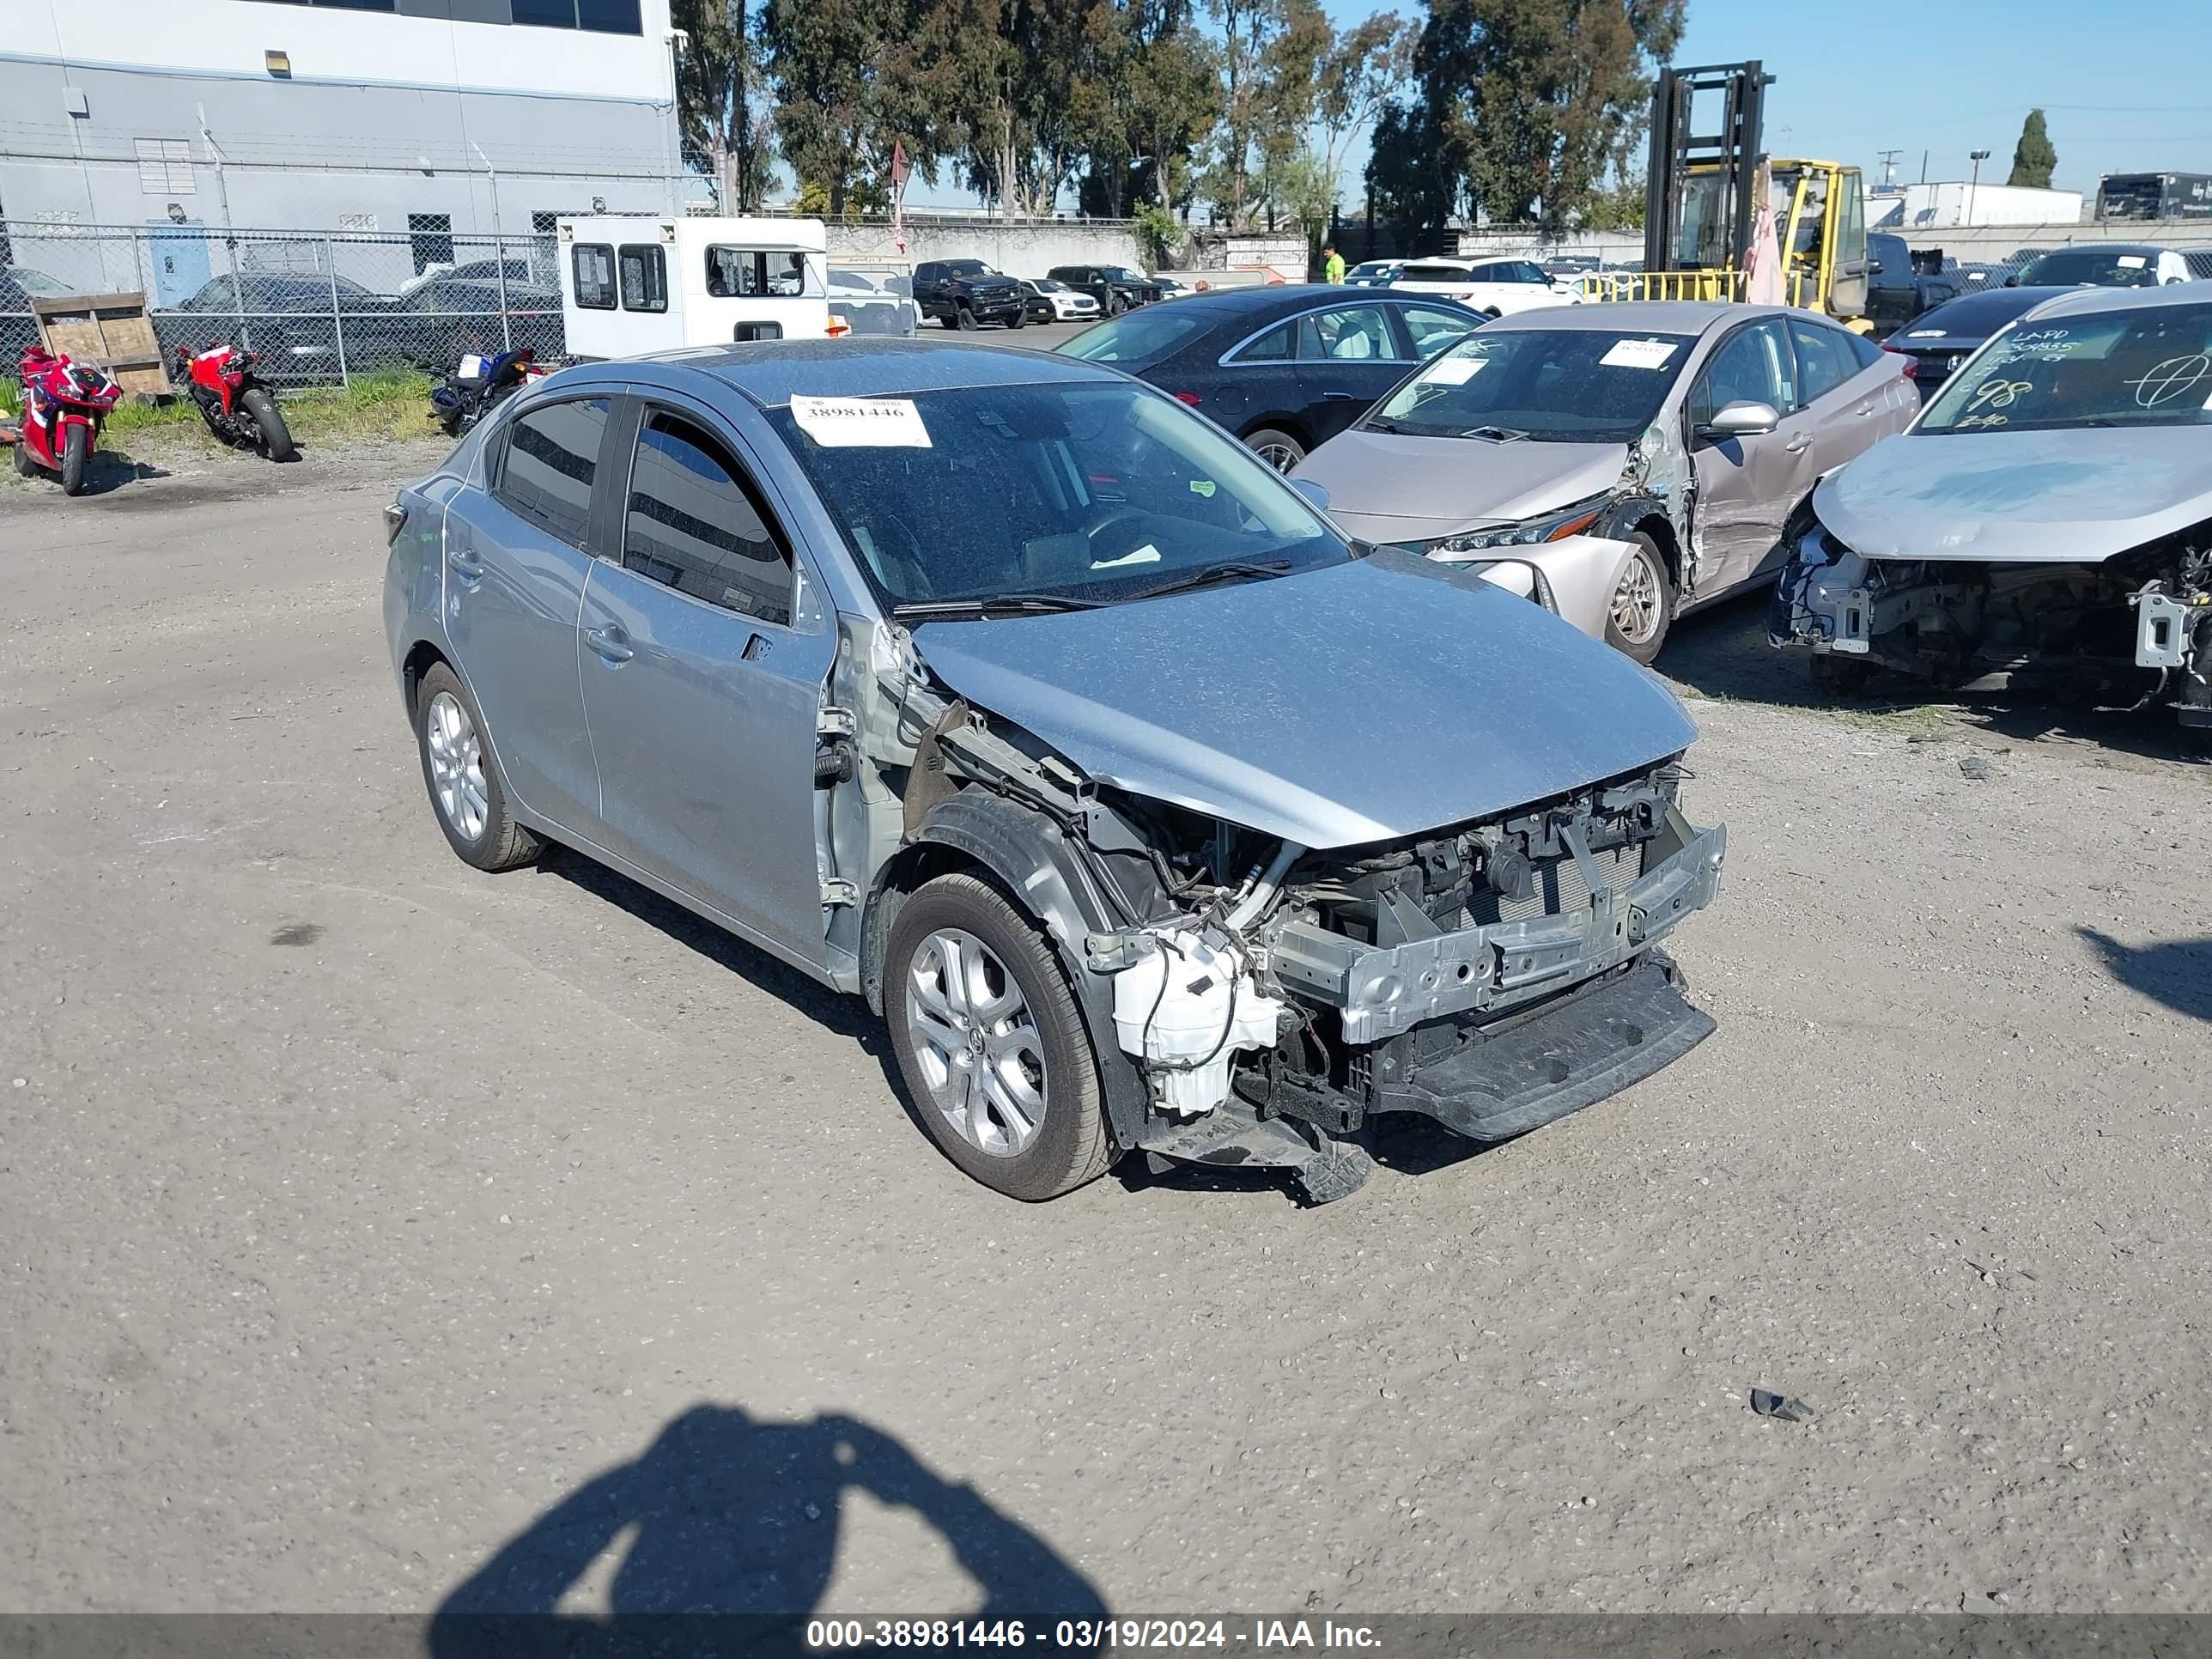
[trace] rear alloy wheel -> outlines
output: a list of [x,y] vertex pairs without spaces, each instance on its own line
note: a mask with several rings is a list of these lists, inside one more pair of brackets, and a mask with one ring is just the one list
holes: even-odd
[[1607,643],[1646,666],[1656,660],[1671,625],[1674,605],[1674,587],[1663,556],[1650,536],[1638,531],[1627,538],[1636,548],[1626,562],[1609,604],[1605,632]]
[[480,719],[472,699],[451,667],[442,662],[433,665],[424,674],[416,691],[418,744],[425,780],[440,826],[458,857],[479,870],[495,872],[516,867],[537,858],[542,848],[537,837],[514,820],[489,753],[483,739]]
[[1055,1198],[1097,1177],[1113,1161],[1096,1061],[1070,986],[1046,937],[993,886],[965,873],[944,876],[921,887],[902,904],[891,929],[884,969],[884,1010],[896,1059],[917,1118],[950,1160],[985,1186],[1026,1202]]
[[1250,449],[1275,470],[1286,474],[1305,458],[1306,449],[1293,435],[1276,428],[1259,428],[1247,434],[1243,441]]

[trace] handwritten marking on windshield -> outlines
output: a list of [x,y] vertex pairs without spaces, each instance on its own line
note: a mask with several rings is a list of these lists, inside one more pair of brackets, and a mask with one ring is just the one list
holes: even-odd
[[2033,382],[2025,380],[2013,381],[1993,380],[1983,383],[1972,395],[1968,405],[1971,410],[2005,408],[2034,390]]
[[1999,414],[1983,414],[1966,416],[1956,423],[1959,429],[2001,427],[2009,424],[2009,416]]
[[2202,354],[2168,358],[2154,366],[2139,379],[2122,382],[2136,388],[2136,401],[2141,408],[2155,408],[2194,389],[2212,370],[2212,358]]

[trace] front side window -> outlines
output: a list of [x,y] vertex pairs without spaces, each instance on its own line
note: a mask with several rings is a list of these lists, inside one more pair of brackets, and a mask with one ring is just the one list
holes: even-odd
[[623,245],[618,258],[622,306],[625,311],[655,313],[667,311],[668,302],[665,252],[659,244]]
[[1536,441],[1628,443],[1648,428],[1680,374],[1692,343],[1686,335],[1634,334],[1607,329],[1492,328],[1475,330],[1402,382],[1362,424],[1370,429],[1423,436],[1450,437],[1505,434]]
[[907,398],[803,400],[769,413],[878,590],[895,606],[972,603],[1009,595],[1081,604],[1121,603],[1223,563],[1279,566],[1282,574],[1346,561],[1351,550],[1283,479],[1232,437],[1160,394],[1132,384],[1054,384],[930,391]]
[[1708,423],[1715,412],[1731,403],[1743,401],[1765,404],[1784,415],[1797,407],[1794,357],[1780,321],[1769,319],[1736,331],[1713,353],[1692,397],[1691,417],[1693,427]]
[[578,244],[572,251],[572,267],[575,300],[579,307],[594,309],[615,309],[617,301],[614,250],[610,245]]
[[493,495],[516,515],[572,546],[581,547],[586,540],[596,466],[610,408],[607,398],[568,400],[531,410],[511,423]]
[[790,624],[793,581],[790,556],[743,470],[718,440],[696,424],[670,412],[651,412],[640,432],[625,514],[622,562],[626,568],[718,607],[781,627]]
[[2024,320],[2001,332],[1948,380],[1926,408],[1914,432],[1937,434],[2062,428],[2204,425],[2212,418],[2212,302]]

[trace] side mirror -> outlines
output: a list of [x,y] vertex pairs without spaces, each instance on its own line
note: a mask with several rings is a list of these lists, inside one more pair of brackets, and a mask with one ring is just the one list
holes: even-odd
[[1869,276],[1881,274],[1884,268],[1881,262],[1878,259],[1873,259],[1869,261],[1868,269]]
[[1769,434],[1776,429],[1781,418],[1777,410],[1768,404],[1752,400],[1734,400],[1723,406],[1697,430],[1699,437],[1718,441]]
[[1331,498],[1328,490],[1316,481],[1306,478],[1291,478],[1291,487],[1298,493],[1318,512],[1327,513]]
[[2020,279],[2017,272],[2007,276],[2002,285],[2008,288],[2020,286]]

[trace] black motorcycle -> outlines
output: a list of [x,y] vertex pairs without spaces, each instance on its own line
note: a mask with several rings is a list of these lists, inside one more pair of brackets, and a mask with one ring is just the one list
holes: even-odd
[[533,348],[521,346],[489,358],[468,359],[431,392],[432,416],[447,437],[459,437],[520,388],[550,371],[536,364]]

